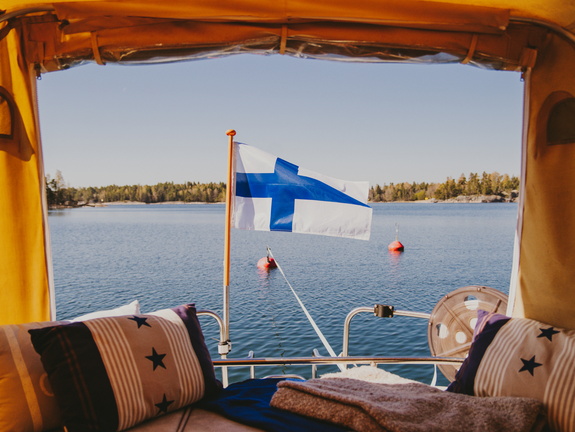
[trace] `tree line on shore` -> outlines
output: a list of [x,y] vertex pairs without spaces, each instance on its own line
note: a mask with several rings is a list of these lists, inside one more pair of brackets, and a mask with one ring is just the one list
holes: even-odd
[[[108,202],[140,202],[147,203],[180,202],[190,203],[195,202],[214,203],[225,202],[226,184],[222,182],[218,183],[206,183],[190,182],[182,183],[166,182],[153,185],[112,185],[100,187],[85,187],[77,188],[67,186],[61,172],[57,171],[54,178],[46,176],[46,191],[49,206],[77,206]],[[376,202],[415,201],[434,199],[439,200],[448,200],[462,196],[473,197],[482,195],[500,197],[502,201],[509,201],[516,197],[520,179],[514,176],[483,172],[482,176],[472,172],[468,177],[462,174],[457,180],[448,177],[444,183],[394,183],[372,186],[369,191],[369,201]]]
[[113,185],[98,187],[83,187],[77,188],[67,186],[60,171],[57,171],[54,179],[47,175],[46,182],[46,189],[48,204],[53,206],[58,205],[74,206],[108,202],[121,202],[130,201],[148,203],[172,202],[176,201],[187,202],[200,202],[213,203],[225,201],[225,193],[226,187],[225,183],[208,183],[188,182],[181,184],[170,182],[159,183],[155,185],[127,185],[121,186]]
[[467,177],[463,174],[456,180],[449,177],[442,183],[410,183],[406,182],[381,186],[377,185],[370,188],[369,195],[369,201],[376,202],[414,201],[434,199],[439,200],[449,200],[463,196],[471,198],[481,196],[500,197],[499,201],[511,201],[517,198],[519,186],[519,177],[504,174],[483,172],[482,174],[472,173]]

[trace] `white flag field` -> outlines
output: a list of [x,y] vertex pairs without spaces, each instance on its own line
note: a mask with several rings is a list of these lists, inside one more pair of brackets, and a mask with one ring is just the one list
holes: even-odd
[[345,181],[329,177],[300,167],[252,146],[234,142],[235,166],[234,196],[232,218],[232,226],[239,229],[269,231],[277,231],[314,234],[369,240],[371,226],[372,210],[367,204],[369,186],[368,182]]

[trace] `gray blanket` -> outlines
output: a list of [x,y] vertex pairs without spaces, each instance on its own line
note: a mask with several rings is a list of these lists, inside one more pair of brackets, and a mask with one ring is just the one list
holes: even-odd
[[514,432],[541,431],[545,424],[542,403],[536,399],[513,397],[477,397],[447,392],[420,383],[406,384],[379,384],[344,378],[313,379],[305,382],[285,381],[279,383],[277,391],[271,401],[271,406],[348,427],[359,432],[385,431],[402,432],[432,431],[457,432],[482,432],[491,431]]

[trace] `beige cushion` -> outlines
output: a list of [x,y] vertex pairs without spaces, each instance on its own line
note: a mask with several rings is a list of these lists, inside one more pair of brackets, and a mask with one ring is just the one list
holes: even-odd
[[[0,431],[38,432],[60,427],[62,423],[60,413],[49,380],[42,364],[40,356],[33,348],[28,330],[63,324],[66,321],[53,321],[51,322],[38,322],[16,325],[8,325],[0,326]],[[139,313],[139,304],[137,300],[112,310],[98,311],[75,319],[82,320],[94,317],[134,314]]]
[[38,432],[61,426],[60,415],[53,392],[40,358],[32,346],[28,330],[59,324],[55,322],[37,322],[25,324],[0,326],[0,431],[31,431]]

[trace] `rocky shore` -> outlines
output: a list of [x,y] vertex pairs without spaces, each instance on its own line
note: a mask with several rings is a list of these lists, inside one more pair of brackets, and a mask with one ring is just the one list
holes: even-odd
[[504,197],[497,195],[477,195],[471,196],[461,195],[454,198],[436,202],[455,203],[488,203],[511,202],[516,202],[517,198],[516,196],[509,197]]

